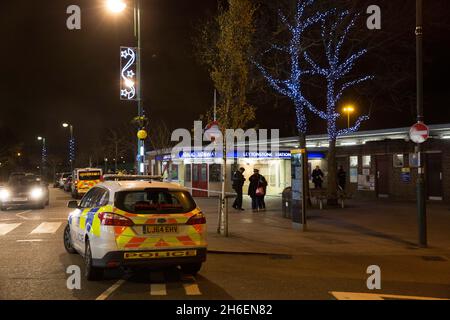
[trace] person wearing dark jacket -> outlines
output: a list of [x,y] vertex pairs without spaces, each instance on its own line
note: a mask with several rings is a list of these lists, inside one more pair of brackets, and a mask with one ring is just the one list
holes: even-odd
[[238,210],[245,210],[242,208],[243,196],[243,185],[246,179],[244,178],[243,174],[245,170],[245,169],[241,167],[240,169],[236,171],[233,175],[232,182],[233,180],[232,186],[235,191],[237,195],[232,207]]
[[319,166],[316,166],[312,173],[312,180],[316,189],[321,189],[324,175]]
[[339,168],[337,175],[338,182],[338,186],[343,190],[341,191],[345,191],[346,183],[346,174],[345,169],[344,171],[342,164]]
[[265,209],[265,205],[264,198],[266,193],[267,187],[267,182],[264,176],[260,175],[258,169],[254,169],[254,173],[249,179],[250,183],[248,191],[248,195],[252,198],[252,209],[254,210]]

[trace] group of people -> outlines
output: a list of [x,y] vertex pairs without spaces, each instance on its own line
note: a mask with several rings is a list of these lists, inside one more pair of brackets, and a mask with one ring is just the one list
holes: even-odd
[[[252,210],[255,211],[264,210],[266,209],[264,198],[266,194],[267,186],[267,182],[264,176],[260,174],[258,169],[255,168],[253,171],[253,175],[249,176],[249,183],[248,194],[252,200]],[[237,210],[245,210],[242,208],[243,200],[243,185],[246,180],[244,176],[245,169],[241,167],[240,169],[234,172],[232,180],[233,182],[232,186],[235,191],[237,195],[235,200],[233,204],[233,208]]]
[[[260,174],[258,169],[255,168],[252,175],[249,178],[248,194],[252,201],[252,210],[254,211],[265,210],[266,206],[264,200],[268,184],[264,176]],[[245,210],[242,208],[243,202],[243,185],[246,180],[244,176],[245,168],[241,167],[240,169],[234,172],[232,179],[233,183],[232,186],[237,195],[232,207],[237,210]],[[316,166],[311,175],[315,189],[322,189],[323,179],[324,181],[324,175],[319,166]],[[337,174],[338,185],[342,192],[345,190],[346,182],[346,177],[347,175],[342,165],[340,165]]]
[[[315,189],[321,189],[323,181],[324,175],[322,171],[319,166],[316,166],[312,173],[312,181],[314,185]],[[340,165],[337,174],[338,187],[343,191],[345,190],[346,183],[346,179],[347,175],[342,165]]]

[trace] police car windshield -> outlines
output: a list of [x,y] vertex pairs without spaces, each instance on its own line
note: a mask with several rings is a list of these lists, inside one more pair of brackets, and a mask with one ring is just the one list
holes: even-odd
[[147,190],[133,191],[124,191],[116,193],[115,204],[116,207],[129,213],[144,214],[165,214],[188,213],[196,208],[196,204],[189,193],[185,191],[164,189],[145,189]]

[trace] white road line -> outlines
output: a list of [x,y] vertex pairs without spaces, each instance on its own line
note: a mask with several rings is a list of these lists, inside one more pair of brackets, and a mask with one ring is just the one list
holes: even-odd
[[28,213],[32,211],[33,210],[27,210],[25,211],[21,211],[23,212],[16,213],[16,216],[24,220],[34,220],[31,218],[24,217],[21,215]]
[[31,234],[35,234],[50,233],[52,234],[56,232],[61,225],[63,223],[59,222],[43,222],[36,228],[31,232]]
[[193,296],[196,295],[202,295],[202,294],[197,283],[194,281],[196,281],[194,277],[192,276],[185,276],[182,278],[183,284],[183,286],[187,295]]
[[23,223],[13,223],[5,224],[1,223],[0,226],[0,236],[8,234],[10,232],[15,229]]
[[41,242],[45,240],[42,239],[28,239],[30,240],[25,239],[23,240],[16,240],[16,242]]
[[153,283],[155,284],[151,284],[150,293],[150,295],[155,296],[162,296],[167,295],[166,284],[164,283]]
[[122,279],[116,282],[116,283],[106,290],[100,295],[95,299],[97,300],[105,300],[115,291],[126,281],[126,279]]

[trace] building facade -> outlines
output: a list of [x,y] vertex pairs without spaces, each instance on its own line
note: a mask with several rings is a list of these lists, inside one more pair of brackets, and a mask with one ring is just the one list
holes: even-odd
[[[387,198],[405,200],[415,200],[417,172],[417,155],[415,151],[415,144],[409,141],[409,128],[391,129],[359,132],[343,136],[338,139],[336,151],[338,168],[341,164],[346,173],[346,192],[355,198]],[[221,172],[223,163],[223,159],[204,153],[193,153],[189,157],[172,159],[169,149],[148,152],[149,166],[149,173],[156,175],[163,175],[166,180],[172,181],[193,189],[194,196],[217,196],[221,189]],[[291,184],[291,171],[290,150],[298,148],[298,137],[280,138],[279,149],[284,151],[273,153],[249,153],[239,157],[227,156],[226,173],[227,177],[226,190],[232,193],[231,184],[232,173],[240,167],[245,168],[244,176],[248,179],[254,168],[259,169],[261,174],[265,176],[268,182],[268,196],[280,196],[282,191]],[[450,124],[430,126],[430,139],[423,144],[427,196],[429,200],[450,202]],[[326,158],[328,149],[328,140],[326,135],[307,136],[308,164],[309,174],[318,165],[324,173],[323,187],[327,185],[328,167]],[[244,192],[247,192],[248,180],[244,185]],[[310,178],[310,188],[313,186]]]

